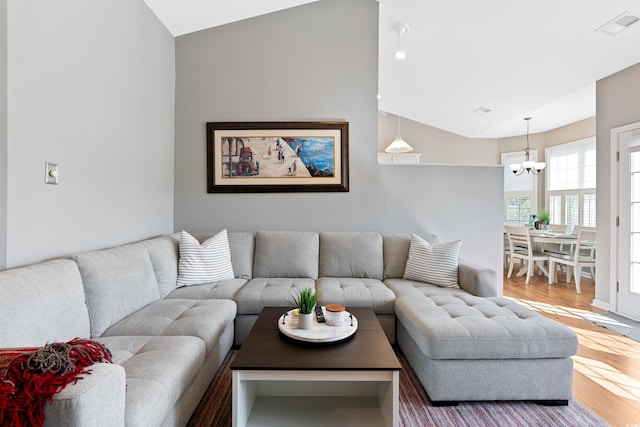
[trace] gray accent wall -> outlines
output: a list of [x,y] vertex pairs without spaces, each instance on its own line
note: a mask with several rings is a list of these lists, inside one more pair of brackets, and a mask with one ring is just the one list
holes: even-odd
[[[88,1],[66,0],[8,0],[8,43],[8,76],[8,80],[7,196],[0,199],[0,208],[6,209],[7,220],[6,243],[6,267],[13,267],[67,254],[110,246],[172,231],[173,223],[175,40],[142,0],[98,0]],[[59,185],[44,185],[44,162],[59,163]],[[6,170],[0,165],[3,177]]]
[[0,0],[0,270],[6,269],[6,230],[7,222],[6,218],[7,208],[6,204],[7,176],[7,0]]
[[[378,3],[370,0],[324,0],[318,2],[176,38],[175,231],[207,232],[227,228],[232,231],[287,230],[411,232],[434,232],[444,241],[462,239],[462,256],[502,271],[503,236],[502,223],[503,171],[497,166],[377,166],[377,73]],[[350,191],[345,193],[208,194],[206,186],[206,123],[216,121],[298,121],[302,120],[344,120],[349,121]]]

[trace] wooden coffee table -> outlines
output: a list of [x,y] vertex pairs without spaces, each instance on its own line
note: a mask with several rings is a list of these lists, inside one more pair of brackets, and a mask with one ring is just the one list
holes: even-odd
[[272,425],[283,426],[351,426],[356,425],[379,426],[397,426],[399,421],[399,375],[401,367],[372,309],[366,308],[346,308],[358,319],[358,331],[344,342],[326,344],[302,343],[283,336],[278,330],[277,321],[287,308],[279,307],[263,310],[231,365],[233,377],[232,395],[233,409],[233,426]]

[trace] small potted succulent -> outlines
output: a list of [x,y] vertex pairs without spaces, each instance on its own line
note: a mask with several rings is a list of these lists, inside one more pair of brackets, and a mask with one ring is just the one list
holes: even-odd
[[294,308],[298,310],[298,329],[311,329],[313,324],[313,318],[314,308],[318,298],[318,294],[313,288],[304,288],[299,290],[297,295],[292,296]]

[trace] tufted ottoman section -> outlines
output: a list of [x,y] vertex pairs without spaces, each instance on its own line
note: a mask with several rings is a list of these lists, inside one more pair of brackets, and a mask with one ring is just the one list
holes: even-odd
[[428,297],[423,294],[422,296],[402,297],[396,301],[396,314],[412,337],[421,337],[415,341],[425,355],[433,359],[507,359],[556,358],[569,357],[576,354],[578,345],[577,335],[564,325],[547,318],[523,306],[501,297],[486,298],[476,297],[469,294],[447,294]]
[[389,279],[384,282],[396,293],[397,340],[434,405],[453,404],[459,401],[488,400],[533,400],[553,404],[566,405],[571,397],[573,372],[571,356],[576,355],[578,344],[577,336],[572,330],[517,303],[502,297],[476,297],[460,289],[442,288],[424,283],[399,279]]

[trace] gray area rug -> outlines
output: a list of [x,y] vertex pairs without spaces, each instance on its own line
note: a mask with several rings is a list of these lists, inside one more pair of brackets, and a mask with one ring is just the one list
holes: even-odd
[[619,315],[612,313],[585,313],[587,314],[580,313],[579,316],[596,324],[626,336],[636,341],[640,341],[640,323]]

